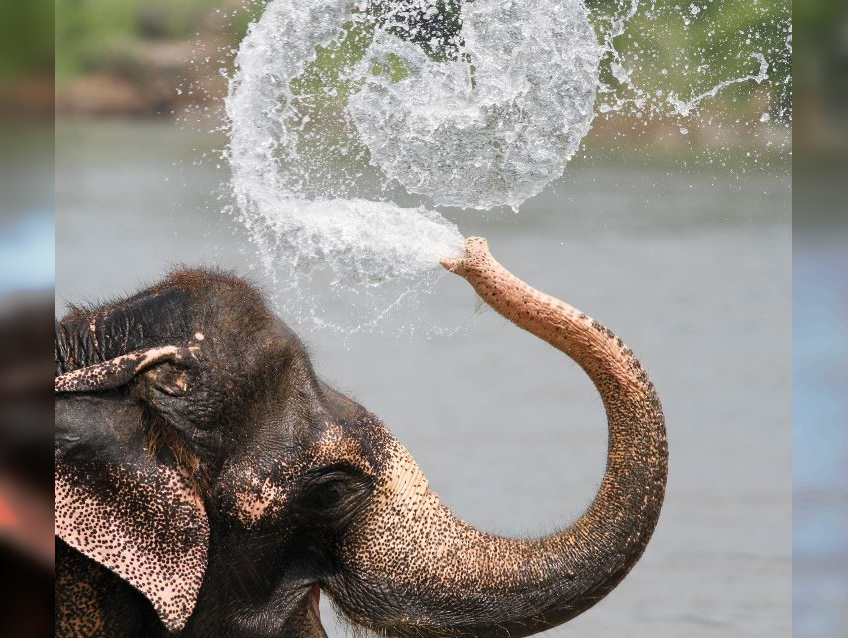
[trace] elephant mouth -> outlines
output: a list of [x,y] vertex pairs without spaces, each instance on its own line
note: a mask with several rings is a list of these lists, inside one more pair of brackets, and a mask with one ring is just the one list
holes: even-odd
[[327,635],[321,623],[320,604],[320,585],[314,584],[308,588],[286,626],[284,635],[300,638],[327,638]]
[[310,612],[318,623],[320,626],[320,586],[316,584],[312,586],[312,587],[308,595]]

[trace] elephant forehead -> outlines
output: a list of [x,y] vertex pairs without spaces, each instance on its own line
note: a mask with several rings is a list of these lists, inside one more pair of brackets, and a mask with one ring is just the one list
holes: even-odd
[[[237,349],[254,335],[260,334],[272,325],[274,318],[259,292],[247,282],[232,275],[212,270],[184,269],[173,272],[161,282],[130,297],[99,306],[72,309],[56,326],[56,361],[59,372],[66,372],[120,356],[134,350],[146,349],[179,342],[198,341],[216,341],[221,346]],[[294,335],[286,328],[283,336],[295,342]]]
[[348,423],[335,421],[325,421],[311,455],[314,465],[324,465],[336,463],[347,463],[367,473],[372,469],[362,444]]

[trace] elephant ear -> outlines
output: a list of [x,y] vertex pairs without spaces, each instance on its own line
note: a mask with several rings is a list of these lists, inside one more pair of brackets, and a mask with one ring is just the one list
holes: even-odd
[[146,595],[169,632],[181,631],[193,612],[206,569],[209,538],[209,528],[204,505],[190,477],[170,455],[152,452],[143,427],[141,410],[116,393],[105,391],[119,388],[150,367],[166,362],[176,363],[193,355],[193,349],[166,346],[126,354],[106,362],[55,377],[56,411],[55,522],[57,536],[84,555],[108,568]]

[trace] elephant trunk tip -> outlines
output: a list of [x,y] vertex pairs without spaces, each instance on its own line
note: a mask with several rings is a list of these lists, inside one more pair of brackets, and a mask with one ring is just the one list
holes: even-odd
[[490,253],[487,240],[481,237],[467,237],[465,243],[465,256],[461,258],[455,258],[445,257],[440,260],[440,264],[448,270],[465,278],[474,271],[483,271],[487,265],[491,265],[494,260]]

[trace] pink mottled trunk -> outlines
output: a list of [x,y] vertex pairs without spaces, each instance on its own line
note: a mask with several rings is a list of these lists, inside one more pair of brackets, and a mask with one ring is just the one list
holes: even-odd
[[393,548],[387,560],[371,554],[359,567],[368,582],[379,581],[390,593],[391,609],[368,619],[365,607],[358,609],[337,597],[341,607],[360,622],[396,635],[524,636],[561,624],[597,603],[619,583],[641,556],[656,525],[664,495],[667,472],[667,448],[663,412],[652,383],[631,350],[609,330],[569,305],[532,288],[502,267],[490,254],[484,239],[472,238],[466,242],[467,257],[459,260],[443,259],[443,266],[466,279],[483,299],[504,317],[570,356],[589,375],[601,395],[608,418],[609,437],[606,473],[598,494],[582,517],[560,533],[532,540],[505,538],[482,533],[454,517],[429,488],[404,450],[397,452],[398,466],[416,488],[407,490],[397,499],[388,494],[385,517],[406,507],[405,525],[385,525],[373,532],[384,546]]

